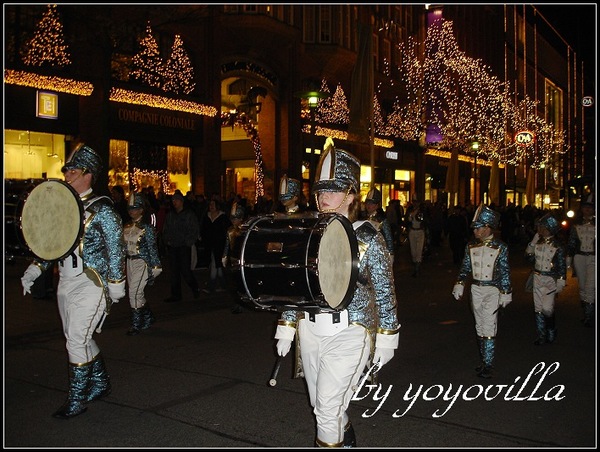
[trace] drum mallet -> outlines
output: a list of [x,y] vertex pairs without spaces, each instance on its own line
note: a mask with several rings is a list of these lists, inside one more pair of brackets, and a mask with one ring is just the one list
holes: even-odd
[[277,377],[281,366],[282,358],[284,357],[278,356],[273,370],[271,376],[270,381],[269,379],[268,385],[272,387],[276,386],[277,382]]

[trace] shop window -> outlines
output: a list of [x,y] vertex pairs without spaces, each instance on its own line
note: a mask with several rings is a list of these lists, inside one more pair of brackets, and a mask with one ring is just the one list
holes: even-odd
[[4,139],[4,179],[41,179],[52,178],[63,179],[61,170],[65,160],[65,136],[61,135],[19,130],[6,129]]

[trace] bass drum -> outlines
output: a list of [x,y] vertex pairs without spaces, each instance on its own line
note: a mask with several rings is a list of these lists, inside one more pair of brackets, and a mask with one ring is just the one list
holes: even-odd
[[343,310],[351,302],[358,276],[359,254],[358,243],[351,223],[346,217],[336,214],[325,214],[315,217],[277,218],[271,215],[254,218],[242,226],[242,232],[235,242],[231,256],[231,265],[238,275],[238,291],[243,299],[252,301],[258,307],[274,311],[297,310],[312,312],[329,312]]
[[29,194],[24,202],[20,222],[23,239],[30,250],[38,259],[49,261],[60,260],[69,255],[78,245],[84,229],[83,218],[83,205],[79,196],[75,190],[65,182],[60,180],[47,180],[36,186]]

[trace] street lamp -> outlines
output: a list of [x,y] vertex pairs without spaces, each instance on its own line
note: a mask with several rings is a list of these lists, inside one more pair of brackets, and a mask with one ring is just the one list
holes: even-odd
[[303,92],[297,93],[297,96],[306,101],[306,105],[308,106],[310,114],[310,144],[309,167],[309,187],[311,188],[315,177],[316,157],[315,158],[316,152],[316,110],[320,100],[327,98],[330,94],[313,88]]

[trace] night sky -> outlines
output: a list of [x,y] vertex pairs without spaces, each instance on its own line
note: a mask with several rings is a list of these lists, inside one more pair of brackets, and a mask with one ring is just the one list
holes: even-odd
[[533,4],[572,47],[575,51],[583,60],[587,68],[595,68],[596,60],[597,24],[597,3],[575,3],[571,4]]

